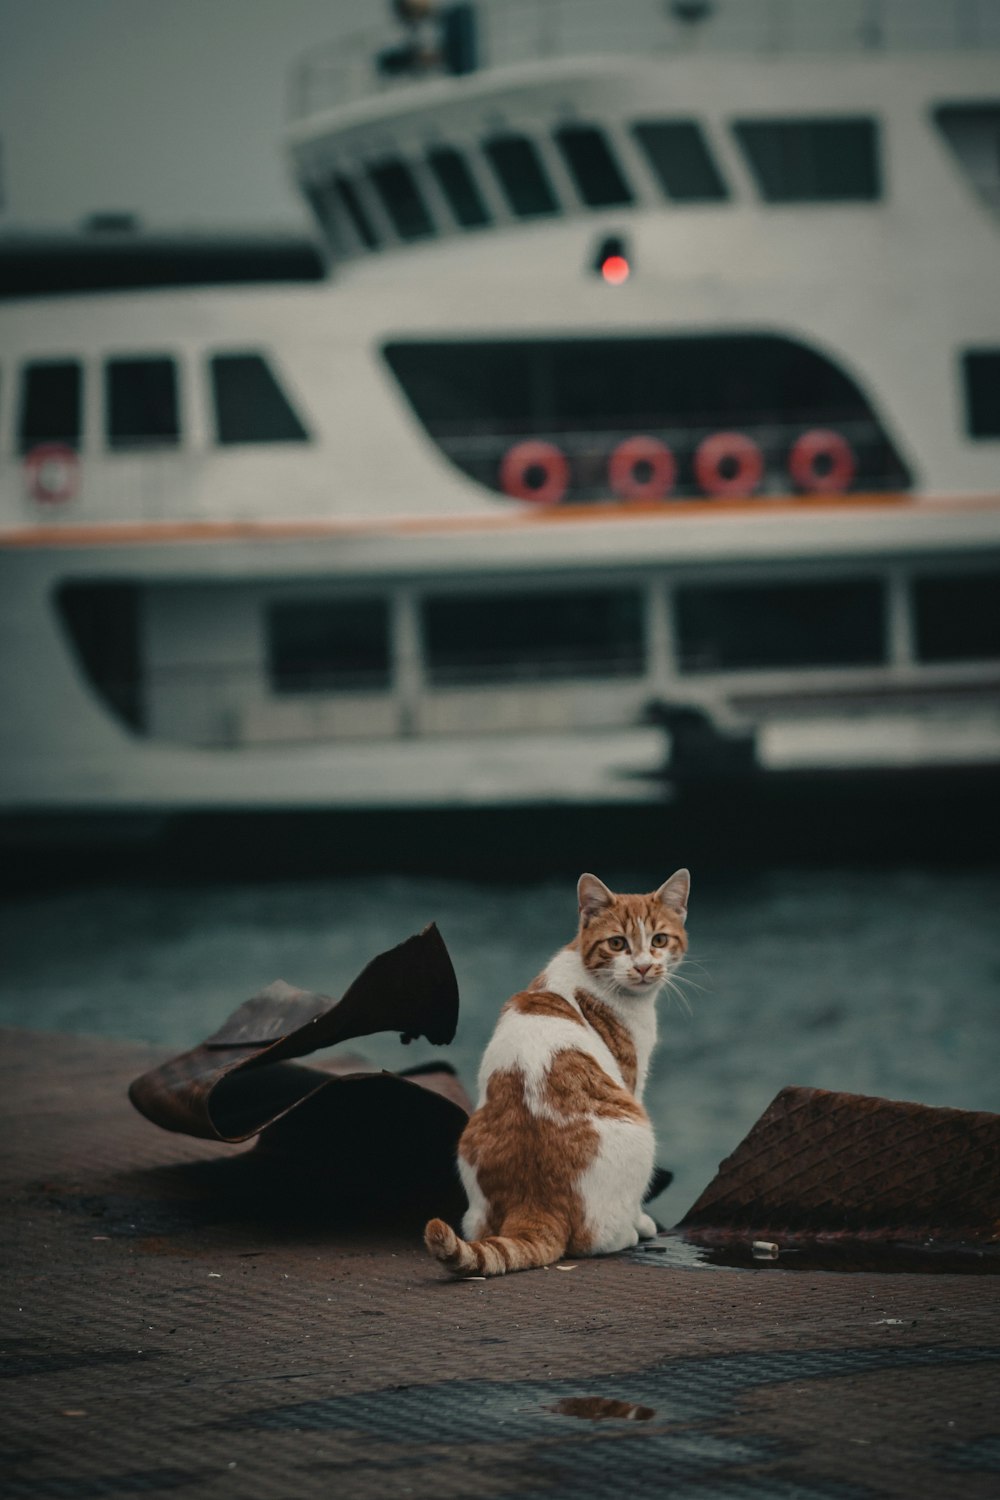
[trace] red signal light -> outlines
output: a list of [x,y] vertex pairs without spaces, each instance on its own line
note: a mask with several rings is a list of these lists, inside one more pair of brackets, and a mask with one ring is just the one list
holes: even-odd
[[612,285],[621,285],[627,280],[630,274],[630,266],[628,260],[622,254],[611,254],[601,261],[600,272],[605,282]]

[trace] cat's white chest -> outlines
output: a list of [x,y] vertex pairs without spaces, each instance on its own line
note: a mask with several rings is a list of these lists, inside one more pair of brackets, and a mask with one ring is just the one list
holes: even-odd
[[657,1040],[657,1016],[654,997],[643,999],[630,1019],[629,1027],[636,1049],[636,1078],[635,1097],[642,1100],[652,1054]]

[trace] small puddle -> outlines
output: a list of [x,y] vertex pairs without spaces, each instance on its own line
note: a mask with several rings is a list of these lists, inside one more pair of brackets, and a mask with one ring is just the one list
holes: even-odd
[[669,1268],[692,1270],[717,1269],[771,1271],[812,1271],[995,1275],[1000,1274],[1000,1244],[977,1245],[936,1241],[920,1243],[851,1239],[822,1240],[802,1238],[786,1242],[759,1241],[733,1233],[703,1238],[698,1244],[681,1233],[665,1232],[627,1253],[629,1258]]
[[656,1415],[653,1408],[621,1400],[595,1397],[567,1397],[544,1409],[559,1414],[589,1420],[616,1419],[630,1421],[648,1421]]

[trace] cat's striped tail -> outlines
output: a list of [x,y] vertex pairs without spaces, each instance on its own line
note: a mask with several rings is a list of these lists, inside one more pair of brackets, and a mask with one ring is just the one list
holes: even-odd
[[456,1276],[490,1276],[545,1266],[561,1257],[566,1251],[566,1236],[553,1224],[543,1224],[515,1235],[486,1237],[480,1241],[466,1242],[440,1219],[433,1219],[426,1225],[424,1237],[427,1250]]

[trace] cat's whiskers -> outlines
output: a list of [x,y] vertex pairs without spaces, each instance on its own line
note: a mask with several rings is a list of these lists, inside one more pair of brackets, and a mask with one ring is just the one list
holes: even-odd
[[693,1008],[690,1000],[682,988],[682,984],[691,982],[674,973],[667,976],[663,986],[663,991],[667,998],[668,1004],[675,999],[679,1007],[690,1017],[693,1013]]
[[674,972],[670,977],[677,979],[679,983],[688,988],[695,990],[700,994],[711,992],[711,986],[707,984],[701,984],[687,973],[685,964],[685,972],[680,974]]

